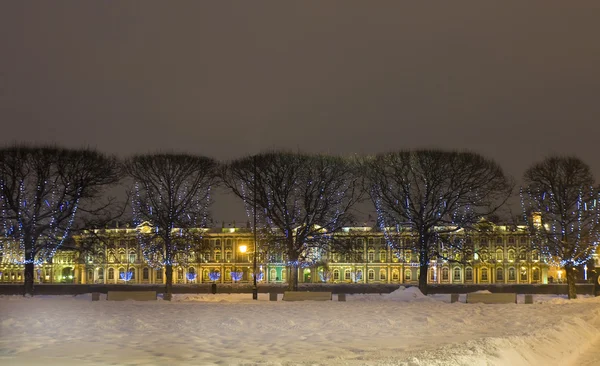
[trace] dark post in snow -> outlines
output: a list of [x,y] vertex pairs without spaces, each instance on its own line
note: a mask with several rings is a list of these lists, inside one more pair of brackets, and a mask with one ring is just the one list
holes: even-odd
[[[256,189],[253,192],[253,229],[254,243],[253,278],[253,300],[257,300],[258,295],[257,284],[257,235],[256,228],[257,222],[256,211],[257,207],[256,198]],[[256,178],[256,155],[253,158],[253,174]]]

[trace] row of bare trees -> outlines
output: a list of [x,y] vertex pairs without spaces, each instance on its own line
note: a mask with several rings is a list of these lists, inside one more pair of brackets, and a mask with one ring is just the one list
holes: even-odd
[[[400,233],[408,233],[413,237],[420,264],[419,288],[427,294],[427,274],[430,261],[443,255],[438,252],[439,244],[458,230],[473,228],[481,217],[494,214],[509,198],[513,190],[513,183],[496,162],[473,152],[431,150],[401,151],[366,157],[345,157],[277,151],[263,153],[220,164],[211,158],[184,154],[160,154],[138,155],[122,161],[93,150],[50,147],[13,146],[0,150],[0,182],[1,236],[0,253],[7,255],[7,249],[18,245],[25,257],[13,259],[25,265],[25,295],[33,295],[34,265],[49,259],[80,228],[100,225],[120,214],[124,206],[115,205],[112,200],[104,201],[107,188],[129,178],[131,187],[129,195],[133,219],[136,224],[150,222],[152,230],[139,234],[138,239],[144,258],[152,265],[166,267],[166,299],[172,294],[172,276],[175,259],[197,250],[192,243],[201,243],[202,229],[209,215],[210,191],[221,184],[243,200],[250,215],[256,218],[254,229],[272,249],[285,253],[290,271],[289,289],[297,290],[297,267],[314,259],[319,251],[338,247],[342,251],[345,242],[336,242],[336,233],[354,223],[353,208],[361,200],[370,198],[375,207],[379,224],[390,246],[398,245],[391,238]],[[524,175],[525,186],[521,189],[524,212],[542,212],[542,225],[531,223],[533,235],[550,257],[556,258],[567,271],[570,297],[575,297],[575,272],[577,265],[589,259],[595,249],[598,232],[598,190],[588,166],[575,157],[552,157],[532,166]]]

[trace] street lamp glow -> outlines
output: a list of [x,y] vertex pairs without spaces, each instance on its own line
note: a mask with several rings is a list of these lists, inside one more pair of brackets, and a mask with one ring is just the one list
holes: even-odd
[[246,253],[247,250],[247,246],[245,245],[240,245],[239,247],[239,251],[242,253]]

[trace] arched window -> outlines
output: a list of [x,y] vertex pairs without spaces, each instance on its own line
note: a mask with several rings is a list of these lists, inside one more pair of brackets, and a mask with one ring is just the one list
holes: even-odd
[[461,269],[459,267],[455,267],[453,271],[453,281],[460,281],[461,279]]
[[181,268],[178,268],[177,277],[178,275],[178,280],[180,280],[184,278],[183,268],[179,267]]
[[385,250],[380,250],[379,256],[380,258],[381,263],[386,262],[386,258],[387,258],[386,254],[387,254]]
[[[285,268],[281,271],[282,281],[286,281],[287,271]],[[339,278],[339,274],[338,272],[338,276]]]
[[436,277],[436,269],[437,268],[433,267],[429,269],[429,275],[430,273],[429,278],[431,282],[435,281]]
[[217,262],[221,262],[221,252],[220,250],[216,250],[214,255],[216,263]]
[[502,268],[500,267],[498,267],[496,271],[496,280],[499,281],[503,281],[503,276],[504,272]]
[[489,253],[485,250],[481,252],[481,260],[487,262],[489,258],[488,254]]
[[333,279],[335,280],[339,280],[340,278],[340,273],[339,269],[334,269],[333,272]]
[[481,273],[481,279],[483,282],[487,282],[488,280],[488,269],[486,268],[482,268]]
[[358,269],[356,272],[355,282],[357,282],[363,280],[363,276],[362,269]]
[[392,280],[394,281],[398,281],[399,279],[399,271],[396,269],[395,268],[392,272]]
[[93,270],[91,269],[89,270],[88,271],[88,277],[87,281],[89,282],[93,282],[94,278],[93,274]]
[[536,282],[540,281],[540,272],[539,268],[535,267],[537,268],[533,268],[532,273],[532,279],[535,283]]
[[385,269],[381,269],[379,273],[379,279],[382,280],[386,280],[387,276],[386,275],[386,271]]
[[496,258],[498,261],[502,261],[503,259],[503,250],[500,248],[499,247],[496,251]]
[[442,280],[444,281],[448,281],[449,279],[449,269],[447,267],[443,267],[445,268],[442,268]]
[[110,280],[114,280],[114,270],[113,268],[109,268],[108,273],[108,279]]
[[411,279],[411,270],[409,269],[405,269],[404,274],[404,278],[406,281],[410,281]]
[[207,280],[211,279],[209,277],[209,271],[208,269],[204,269],[202,272],[202,276],[203,280]]
[[163,270],[164,269],[160,268],[156,270],[156,278],[157,280],[161,280],[162,282],[163,276]]
[[508,260],[510,261],[514,261],[515,259],[515,251],[513,249],[509,249],[511,250],[508,250]]
[[516,281],[516,273],[515,268],[511,267],[510,267],[508,271],[508,280],[511,281]]
[[103,268],[99,268],[98,271],[98,278],[99,280],[103,280],[104,278],[104,272]]
[[539,251],[535,250],[533,251],[532,252],[532,260],[534,261],[538,261],[540,260]]
[[226,251],[225,255],[225,259],[227,263],[231,262],[232,256],[232,252],[230,251]]
[[526,259],[526,251],[523,249],[522,248],[519,252],[519,260],[521,261],[525,261]]
[[276,276],[277,272],[276,269],[272,268],[270,271],[269,280],[272,281],[278,280],[277,275]]
[[368,272],[368,279],[370,280],[374,280],[375,278],[375,273],[373,269],[369,269]]
[[526,282],[527,280],[527,271],[526,267],[521,267],[520,274],[520,281]]
[[473,281],[473,269],[471,267],[467,267],[465,270],[465,280],[468,281]]
[[351,271],[348,269],[347,268],[344,272],[344,279],[346,280],[350,280],[351,278]]
[[368,262],[373,262],[374,260],[374,252],[373,250],[369,250],[368,253]]
[[149,270],[146,266],[145,268],[144,266],[142,274],[142,279],[144,280],[148,280],[149,278]]
[[131,275],[130,279],[133,280],[135,279],[135,270],[136,269],[132,268],[128,270],[130,271],[129,272]]
[[117,279],[121,279],[125,278],[125,269],[123,268],[119,268],[119,278]]

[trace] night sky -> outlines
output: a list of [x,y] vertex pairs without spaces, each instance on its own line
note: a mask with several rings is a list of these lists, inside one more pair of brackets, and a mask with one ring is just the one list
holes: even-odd
[[[124,157],[130,154],[160,151],[183,151],[228,159],[270,148],[285,148],[313,152],[365,154],[406,148],[429,147],[474,150],[497,160],[510,175],[520,178],[527,166],[549,154],[576,154],[590,165],[600,179],[599,141],[600,137],[600,1],[413,2],[405,1],[126,1],[2,1],[0,5],[0,143],[25,142],[56,143],[72,147],[89,146]],[[246,220],[241,206],[234,198],[218,198],[213,210],[216,220]]]

